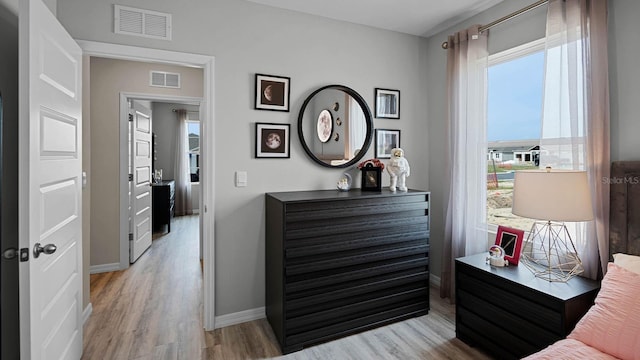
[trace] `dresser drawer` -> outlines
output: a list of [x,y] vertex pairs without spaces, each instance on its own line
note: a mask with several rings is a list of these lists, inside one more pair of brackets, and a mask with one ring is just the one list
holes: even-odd
[[287,259],[285,266],[285,274],[289,276],[351,266],[366,263],[374,263],[374,262],[420,254],[426,254],[429,250],[429,245],[424,241],[419,241],[406,242],[368,248],[314,256],[308,256],[303,258]]
[[295,276],[289,276],[285,278],[284,293],[289,294],[304,290],[321,288],[322,287],[360,280],[375,276],[406,270],[421,272],[429,266],[429,258],[420,254],[413,256],[353,266],[330,271],[311,273]]
[[303,239],[291,239],[287,242],[286,249],[286,255],[287,259],[293,259],[305,256],[367,248],[411,241],[422,240],[426,243],[428,238],[428,230],[424,222],[417,222],[417,223],[400,228],[396,226],[390,226],[386,231],[382,231],[371,233],[371,231],[364,231],[344,233],[338,233],[334,235],[324,235]]
[[[477,298],[485,301],[482,303],[496,304],[499,310],[515,321],[511,326],[518,327],[520,323],[525,322],[537,325],[546,332],[554,334],[556,338],[562,335],[562,317],[560,311],[553,309],[558,307],[557,303],[546,304],[551,306],[550,308],[530,299],[538,299],[534,294],[528,293],[525,288],[524,294],[519,295],[499,287],[495,284],[495,280],[492,284],[489,279],[479,279],[482,277],[471,277],[462,270],[457,279],[457,286],[462,291],[461,294],[474,294],[474,298],[466,297],[462,297],[460,306],[467,306],[467,302]],[[475,304],[469,303],[469,308],[476,309]],[[485,311],[480,307],[478,307],[478,313]]]
[[327,201],[309,202],[303,202],[287,203],[286,210],[289,220],[294,221],[313,219],[318,219],[328,217],[342,217],[354,215],[360,216],[364,215],[380,213],[395,213],[401,211],[420,209],[428,209],[427,195],[409,195],[403,196],[379,198],[343,199],[331,199]]

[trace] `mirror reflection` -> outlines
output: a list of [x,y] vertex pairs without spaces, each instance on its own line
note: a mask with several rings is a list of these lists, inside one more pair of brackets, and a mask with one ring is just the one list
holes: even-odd
[[363,98],[355,91],[345,86],[339,85],[331,85],[319,89],[312,93],[305,101],[300,111],[298,122],[298,133],[303,146],[308,155],[319,164],[329,167],[347,167],[354,164],[364,156],[371,142],[372,136],[372,118],[370,110]]

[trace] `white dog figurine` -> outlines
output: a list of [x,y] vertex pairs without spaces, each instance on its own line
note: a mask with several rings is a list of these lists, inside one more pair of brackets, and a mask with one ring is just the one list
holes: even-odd
[[391,160],[386,168],[390,176],[390,190],[396,192],[396,185],[399,190],[405,192],[408,190],[405,184],[406,180],[406,177],[410,176],[410,167],[408,161],[404,157],[404,151],[400,148],[395,148],[391,150]]

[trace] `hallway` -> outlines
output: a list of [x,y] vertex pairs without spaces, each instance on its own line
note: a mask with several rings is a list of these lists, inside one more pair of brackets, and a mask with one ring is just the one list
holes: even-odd
[[152,246],[128,270],[96,274],[90,277],[90,295],[93,311],[84,328],[84,359],[199,359],[205,342],[202,321],[202,273],[199,257],[198,215],[173,218],[171,232],[155,239]]

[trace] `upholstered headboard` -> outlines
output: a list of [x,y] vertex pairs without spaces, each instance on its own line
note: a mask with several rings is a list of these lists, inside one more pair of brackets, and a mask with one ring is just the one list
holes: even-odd
[[616,253],[625,253],[633,255],[640,255],[640,161],[621,161],[612,163],[610,183],[610,246],[609,251],[610,255]]

